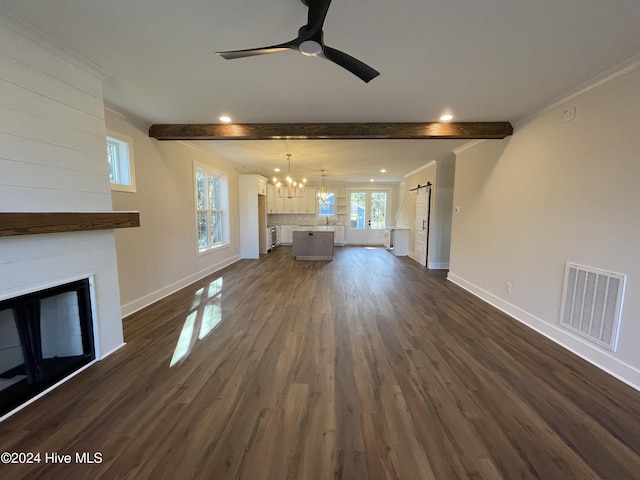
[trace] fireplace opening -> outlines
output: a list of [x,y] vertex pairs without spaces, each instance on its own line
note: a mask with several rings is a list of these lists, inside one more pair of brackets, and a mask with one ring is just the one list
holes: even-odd
[[56,383],[95,359],[89,278],[12,298],[0,302],[0,417],[36,396]]

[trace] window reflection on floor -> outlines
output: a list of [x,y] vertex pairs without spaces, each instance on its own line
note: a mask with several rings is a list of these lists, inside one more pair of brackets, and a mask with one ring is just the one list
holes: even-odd
[[205,338],[222,321],[221,303],[223,284],[223,277],[219,277],[200,289],[195,293],[190,312],[188,313],[179,337],[169,366],[172,367],[186,358],[194,347],[197,341]]

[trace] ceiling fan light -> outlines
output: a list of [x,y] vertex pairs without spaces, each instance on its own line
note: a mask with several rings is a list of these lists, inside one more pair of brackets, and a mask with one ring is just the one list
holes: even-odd
[[298,48],[301,53],[307,56],[316,56],[322,53],[323,49],[321,44],[315,41],[311,40],[306,40],[301,43]]

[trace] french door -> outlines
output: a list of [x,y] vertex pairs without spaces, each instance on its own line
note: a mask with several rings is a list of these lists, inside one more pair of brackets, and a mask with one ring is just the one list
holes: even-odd
[[380,245],[384,244],[384,236],[388,213],[389,200],[390,196],[388,191],[362,190],[354,190],[348,192],[347,242],[351,244],[364,245]]

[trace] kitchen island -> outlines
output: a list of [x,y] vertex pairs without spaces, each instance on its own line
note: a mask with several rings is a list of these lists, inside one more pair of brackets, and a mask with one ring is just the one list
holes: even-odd
[[291,245],[293,242],[293,237],[292,235],[294,231],[334,231],[334,245],[339,246],[343,246],[345,243],[345,225],[324,225],[284,224],[277,227],[280,229],[280,243],[286,245]]
[[293,231],[293,255],[298,260],[334,260],[334,231]]

